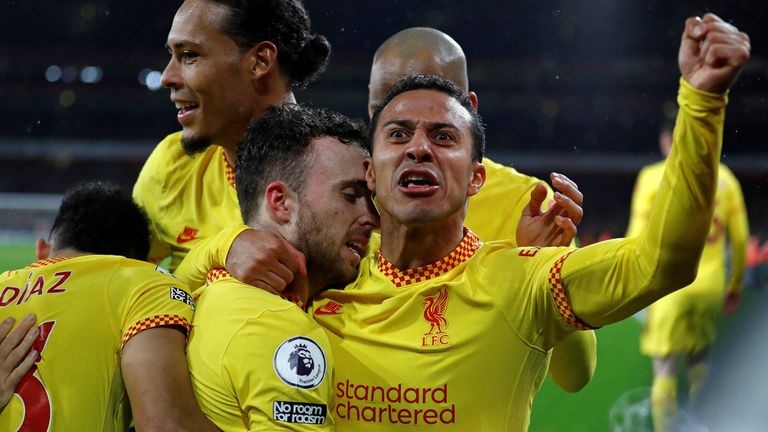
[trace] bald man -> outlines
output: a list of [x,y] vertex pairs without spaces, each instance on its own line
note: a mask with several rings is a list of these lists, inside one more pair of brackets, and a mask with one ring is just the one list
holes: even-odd
[[[368,105],[369,115],[373,114],[381,101],[395,83],[408,74],[435,75],[453,82],[468,94],[473,105],[478,108],[478,95],[469,89],[466,57],[460,45],[448,35],[438,30],[425,27],[416,27],[403,30],[388,38],[376,51],[371,70]],[[487,181],[478,195],[470,199],[465,224],[484,241],[515,239],[522,245],[534,244],[549,245],[524,237],[526,231],[517,229],[519,220],[523,219],[523,223],[534,215],[541,214],[542,204],[551,193],[541,180],[520,173],[516,170],[484,158],[487,175]],[[573,333],[553,350],[550,365],[550,376],[564,391],[575,392],[583,388],[590,380],[596,367],[596,339],[593,331]],[[552,173],[551,178],[554,186],[559,192],[553,195],[555,205],[564,209],[558,214],[552,212],[554,228],[559,227],[564,235],[559,237],[560,245],[567,244],[575,232],[575,225],[580,221],[582,197],[575,184],[562,175]]]

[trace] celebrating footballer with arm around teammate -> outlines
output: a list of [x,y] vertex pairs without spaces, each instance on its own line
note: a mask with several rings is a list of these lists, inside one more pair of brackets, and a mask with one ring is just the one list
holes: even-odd
[[359,278],[345,289],[324,291],[313,307],[314,319],[328,331],[336,364],[334,408],[338,431],[442,430],[527,430],[531,405],[546,372],[546,356],[551,348],[573,331],[600,327],[623,319],[653,302],[694,280],[712,216],[727,92],[750,55],[749,38],[711,13],[702,18],[687,19],[679,51],[680,83],[678,116],[673,147],[647,227],[638,237],[601,242],[584,248],[517,248],[509,241],[484,242],[464,226],[467,199],[480,191],[486,176],[482,161],[484,138],[481,122],[467,94],[456,86],[437,77],[410,76],[397,84],[384,100],[371,121],[372,158],[367,170],[368,186],[376,192],[381,219],[381,247],[378,255],[362,262]]
[[[542,181],[484,157],[482,161],[486,171],[486,180],[480,192],[469,200],[465,225],[485,241],[515,239],[520,246],[564,246],[570,243],[582,218],[582,196],[574,182],[560,174],[552,173],[550,178],[559,192],[553,195]],[[466,57],[461,46],[447,34],[433,28],[416,27],[403,30],[390,37],[379,46],[373,59],[369,84],[368,109],[371,116],[394,84],[407,75],[433,75],[449,80],[468,94],[475,110],[479,103],[478,95],[469,89]],[[591,380],[596,366],[596,337],[592,330],[571,334],[553,350],[549,369],[552,380],[565,391],[574,392],[580,390]],[[549,211],[542,211],[542,204],[551,200],[555,203]]]

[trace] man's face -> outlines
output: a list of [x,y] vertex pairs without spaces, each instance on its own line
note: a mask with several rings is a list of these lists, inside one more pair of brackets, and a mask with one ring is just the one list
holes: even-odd
[[313,138],[309,152],[309,170],[304,191],[300,198],[297,245],[307,256],[307,271],[311,279],[321,279],[325,288],[347,284],[355,278],[361,257],[365,254],[371,231],[378,226],[378,217],[372,204],[370,193],[365,183],[364,156],[359,146],[343,144],[333,137]]
[[167,39],[167,44],[171,57],[163,73],[162,84],[171,89],[171,99],[178,109],[177,118],[183,129],[182,139],[189,151],[199,151],[211,144],[235,144],[240,140],[248,123],[253,116],[255,91],[249,70],[250,57],[241,52],[234,40],[218,30],[230,11],[227,7],[203,0],[186,0],[177,12]]
[[430,90],[416,90],[403,93],[394,98],[381,112],[373,138],[372,166],[368,170],[369,187],[375,190],[382,214],[390,215],[398,222],[408,225],[419,225],[443,220],[454,215],[464,218],[467,197],[477,193],[485,179],[484,167],[472,158],[471,114],[453,98],[441,92]]

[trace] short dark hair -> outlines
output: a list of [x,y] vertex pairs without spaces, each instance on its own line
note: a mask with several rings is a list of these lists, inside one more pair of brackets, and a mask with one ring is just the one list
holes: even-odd
[[248,49],[263,41],[271,41],[277,46],[278,60],[281,70],[296,87],[304,87],[324,71],[331,53],[331,47],[325,36],[310,33],[310,18],[301,0],[207,0],[225,6],[229,9],[228,17],[222,25],[221,31],[228,35],[243,49]]
[[146,260],[149,250],[149,232],[147,220],[143,212],[133,201],[130,196],[114,184],[103,182],[88,182],[73,187],[64,196],[50,233],[50,238],[56,249],[70,248],[83,252],[98,254],[120,255],[130,258]]
[[252,121],[237,151],[237,161],[235,169],[235,181],[243,221],[247,223],[256,213],[260,202],[268,184],[275,181],[282,181],[300,195],[303,192],[309,163],[307,151],[313,138],[331,136],[346,144],[359,146],[362,152],[367,155],[366,144],[366,128],[364,123],[326,109],[314,109],[297,105],[287,104],[268,108],[259,119]]
[[454,99],[469,112],[472,119],[470,126],[473,142],[472,156],[473,160],[482,161],[485,148],[485,132],[483,123],[468,94],[450,81],[434,75],[407,75],[394,85],[376,108],[370,122],[369,131],[369,151],[373,154],[373,140],[381,111],[397,96],[406,92],[418,90],[432,90],[444,93]]

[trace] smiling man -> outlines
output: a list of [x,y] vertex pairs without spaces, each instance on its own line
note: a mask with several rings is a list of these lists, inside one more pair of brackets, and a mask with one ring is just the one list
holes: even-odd
[[149,216],[152,238],[149,259],[156,262],[170,256],[170,269],[174,270],[190,248],[200,240],[217,233],[224,227],[240,222],[234,177],[235,148],[251,120],[258,118],[267,107],[284,102],[295,102],[291,87],[306,85],[324,70],[330,54],[330,46],[323,36],[310,34],[310,18],[300,0],[186,0],[177,11],[167,41],[170,58],[162,77],[162,84],[171,90],[171,100],[178,110],[177,118],[183,130],[168,136],[157,146],[145,164],[134,187],[133,197]]
[[448,81],[436,77],[410,76],[394,86],[372,117],[370,132],[372,158],[366,173],[369,187],[376,192],[381,216],[381,246],[378,255],[363,260],[357,281],[343,290],[326,290],[313,308],[315,320],[327,329],[337,366],[334,410],[339,431],[378,431],[409,430],[472,431],[527,430],[532,403],[546,372],[547,351],[574,331],[594,328],[619,321],[693,280],[707,233],[713,208],[724,118],[725,94],[750,55],[749,38],[710,13],[702,19],[688,18],[679,51],[680,83],[678,116],[674,150],[668,159],[662,184],[646,229],[637,237],[597,243],[584,248],[517,248],[509,241],[484,243],[464,225],[468,198],[479,193],[487,175],[481,163],[485,138],[481,122],[468,95]]

